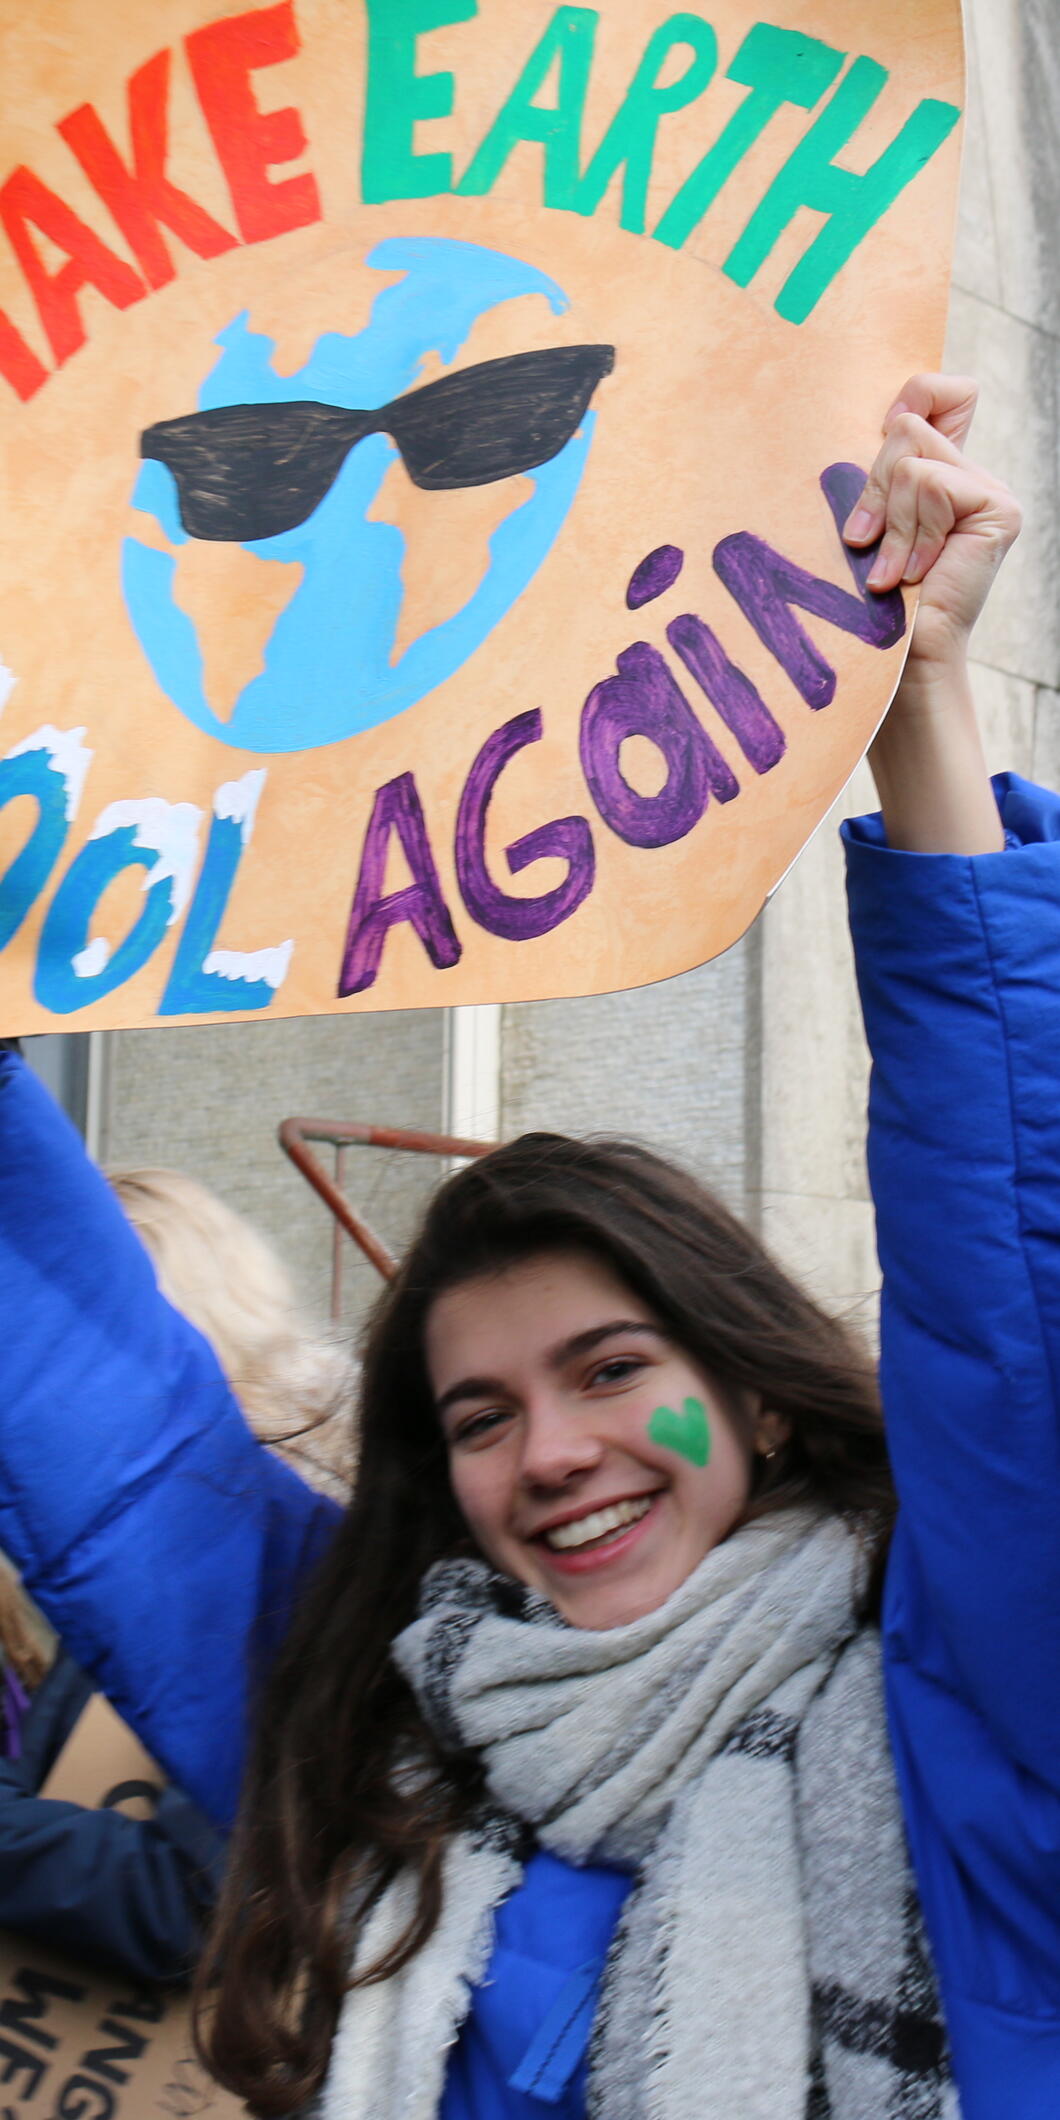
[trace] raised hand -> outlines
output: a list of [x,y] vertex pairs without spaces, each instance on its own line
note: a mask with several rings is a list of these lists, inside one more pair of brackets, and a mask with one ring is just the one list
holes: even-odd
[[981,468],[967,462],[962,452],[976,408],[978,387],[967,378],[921,374],[910,379],[884,419],[884,441],[864,491],[846,526],[847,541],[858,546],[883,538],[869,584],[879,591],[891,590],[901,583],[922,588],[910,659],[911,668],[943,665],[964,658],[969,636],[1000,565],[1020,529],[1020,507],[1005,485]]
[[920,589],[920,600],[907,663],[896,697],[870,753],[890,845],[911,851],[974,854],[996,851],[1005,843],[977,728],[968,664],[968,641],[1000,564],[1020,530],[1020,506],[1003,483],[967,461],[962,452],[977,402],[977,386],[968,379],[924,374],[910,379],[885,417],[883,445],[844,533],[849,544],[865,546],[881,540],[869,586],[883,592],[902,584]]

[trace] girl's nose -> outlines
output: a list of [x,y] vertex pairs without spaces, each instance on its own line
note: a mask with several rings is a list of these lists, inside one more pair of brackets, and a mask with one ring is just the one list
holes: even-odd
[[600,1460],[604,1445],[589,1424],[586,1416],[554,1401],[541,1400],[527,1408],[521,1475],[527,1485],[543,1488],[557,1488],[582,1473],[592,1470]]

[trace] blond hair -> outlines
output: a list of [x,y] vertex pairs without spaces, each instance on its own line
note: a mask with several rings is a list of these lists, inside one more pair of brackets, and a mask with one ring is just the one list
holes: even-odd
[[11,1667],[27,1691],[33,1693],[40,1684],[55,1660],[56,1642],[54,1631],[23,1589],[11,1562],[5,1554],[0,1554],[0,1660]]
[[301,1308],[290,1277],[273,1248],[252,1224],[200,1182],[171,1168],[111,1169],[108,1180],[151,1257],[161,1292],[209,1340],[250,1426],[261,1441],[293,1458],[314,1482],[345,1499],[353,1469],[351,1408],[356,1369],[349,1349],[339,1334],[310,1320]]

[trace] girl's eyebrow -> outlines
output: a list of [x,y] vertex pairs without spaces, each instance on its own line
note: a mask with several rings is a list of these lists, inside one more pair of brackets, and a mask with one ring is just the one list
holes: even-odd
[[448,1388],[435,1402],[436,1415],[440,1417],[454,1405],[465,1399],[472,1400],[501,1394],[504,1388],[500,1379],[485,1377],[467,1377]]
[[667,1338],[661,1327],[645,1319],[615,1319],[590,1328],[561,1343],[549,1353],[548,1360],[551,1367],[560,1368],[570,1359],[591,1351],[610,1336],[634,1334],[649,1334],[660,1340]]
[[[609,1338],[620,1335],[648,1334],[661,1341],[668,1337],[661,1328],[645,1319],[615,1319],[594,1326],[572,1336],[549,1351],[547,1358],[548,1366],[554,1370],[560,1370],[572,1359],[590,1352]],[[505,1387],[502,1379],[485,1376],[471,1376],[454,1383],[436,1400],[436,1413],[440,1417],[455,1404],[465,1399],[476,1399],[503,1393]]]

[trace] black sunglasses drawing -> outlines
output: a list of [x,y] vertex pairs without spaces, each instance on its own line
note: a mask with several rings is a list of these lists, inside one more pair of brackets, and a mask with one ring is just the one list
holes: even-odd
[[141,434],[141,456],[164,463],[176,481],[182,526],[193,539],[246,542],[274,536],[303,524],[322,501],[354,445],[370,435],[384,432],[394,441],[411,481],[428,491],[485,485],[536,468],[557,455],[575,433],[602,378],[614,368],[615,349],[607,345],[584,345],[534,351],[477,364],[407,393],[375,410],[349,409],[315,401],[224,406],[156,423]]

